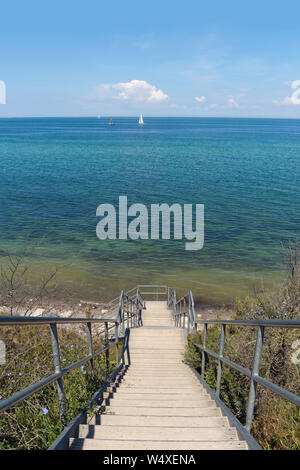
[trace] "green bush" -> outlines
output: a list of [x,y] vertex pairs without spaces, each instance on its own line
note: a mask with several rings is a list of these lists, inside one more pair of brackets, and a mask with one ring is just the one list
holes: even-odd
[[[0,430],[0,449],[47,449],[63,429],[60,418],[56,384],[52,383],[28,398],[18,403],[13,407],[1,413]],[[0,399],[4,399],[32,384],[53,373],[54,369],[52,358],[52,350],[49,327],[22,326],[18,327],[1,328],[1,338],[5,341],[7,352],[7,360],[5,365],[0,367]],[[112,348],[110,354],[110,369],[106,371],[106,363],[105,352],[94,359],[94,375],[91,374],[91,367],[89,361],[65,375],[63,379],[67,408],[67,418],[69,422],[80,412],[91,397],[100,387],[103,382],[116,365],[115,356],[115,348]],[[61,365],[65,367],[87,355],[87,337],[84,325],[73,328],[59,327],[60,353]],[[94,349],[101,347],[101,338],[95,334]]]
[[[300,419],[299,408],[268,390],[258,385],[254,412],[254,416],[251,433],[264,449],[300,449]],[[288,275],[280,287],[273,293],[263,291],[257,292],[253,298],[237,299],[232,314],[233,319],[288,319],[299,318],[300,310],[300,289],[299,248],[297,244],[288,253]],[[264,344],[260,367],[260,375],[279,386],[288,390],[296,395],[300,395],[300,374],[299,365],[295,365],[291,360],[293,350],[292,345],[294,340],[299,339],[299,330],[295,329],[273,328],[265,328]],[[241,422],[245,425],[250,378],[229,367],[223,365],[220,397]],[[227,326],[224,353],[225,357],[249,369],[252,367],[256,335],[255,328]],[[194,336],[190,335],[185,355],[186,360],[196,369],[201,370],[202,356],[201,350],[195,346],[193,341],[202,343],[203,337],[202,332],[197,332]],[[216,391],[217,362],[214,358],[206,355],[205,368],[205,380],[212,389]],[[208,328],[207,337],[207,347],[218,353],[219,346],[220,326],[213,326]]]

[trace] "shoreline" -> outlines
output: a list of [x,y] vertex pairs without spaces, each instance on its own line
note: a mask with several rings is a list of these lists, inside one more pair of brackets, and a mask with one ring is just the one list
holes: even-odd
[[[45,316],[55,316],[67,318],[81,317],[85,318],[89,316],[97,318],[105,317],[108,312],[114,315],[118,307],[118,303],[112,301],[116,299],[111,299],[110,301],[98,299],[97,301],[79,298],[71,298],[65,300],[53,298],[37,304],[33,309],[28,309],[24,304],[17,307],[13,307],[14,311],[13,316],[26,316],[30,317]],[[209,318],[210,314],[218,315],[222,314],[222,318],[228,317],[229,313],[234,307],[234,303],[207,302],[197,295],[194,299],[194,306],[196,315],[204,319]],[[8,304],[2,304],[0,307],[0,315],[11,315],[11,306]],[[147,307],[147,299],[146,304]]]

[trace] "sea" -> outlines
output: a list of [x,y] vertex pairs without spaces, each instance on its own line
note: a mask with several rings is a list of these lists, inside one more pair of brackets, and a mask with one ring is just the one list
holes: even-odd
[[[300,206],[300,119],[190,118],[144,117],[145,126],[137,126],[139,117],[94,117],[74,118],[0,118],[0,266],[5,270],[11,256],[23,256],[28,269],[28,283],[38,284],[42,276],[58,267],[57,282],[69,291],[75,299],[104,300],[117,296],[121,289],[129,289],[138,284],[164,285],[191,290],[203,304],[231,304],[235,298],[251,295],[255,289],[274,289],[285,275],[284,246],[299,238]],[[204,244],[202,249],[193,252],[185,249],[185,240],[171,239],[98,239],[96,229],[99,218],[96,214],[99,204],[110,204],[117,208],[120,196],[127,196],[128,206],[138,203],[150,208],[151,204],[204,205]]]

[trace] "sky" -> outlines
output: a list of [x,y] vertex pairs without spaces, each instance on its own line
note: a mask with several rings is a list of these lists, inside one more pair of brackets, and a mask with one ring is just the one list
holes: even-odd
[[3,83],[6,87],[6,103],[0,105],[0,116],[135,116],[141,113],[146,116],[223,116],[300,118],[300,1],[248,0],[204,1],[152,0],[148,2],[132,0],[83,1],[55,0],[47,1],[11,0],[0,5],[0,104],[3,98]]

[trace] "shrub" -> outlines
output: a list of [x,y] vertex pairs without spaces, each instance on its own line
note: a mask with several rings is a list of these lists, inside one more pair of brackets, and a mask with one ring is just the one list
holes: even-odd
[[[287,258],[287,275],[285,279],[275,292],[267,292],[262,289],[254,294],[254,298],[237,299],[232,314],[233,319],[288,319],[299,318],[300,310],[300,267],[299,244],[296,242],[285,249]],[[253,437],[266,449],[300,449],[300,419],[299,408],[268,390],[258,385],[252,429]],[[292,364],[291,357],[293,352],[292,344],[295,339],[299,339],[299,330],[267,327],[265,331],[264,344],[260,367],[260,375],[295,394],[300,396],[299,365]],[[223,366],[220,397],[241,422],[245,424],[249,386],[249,379],[234,369]],[[227,326],[224,356],[251,370],[256,336],[254,328]],[[201,371],[202,352],[193,343],[192,336],[189,336],[185,359],[194,367]],[[212,389],[216,390],[217,365],[216,360],[210,356],[206,357],[205,380]],[[219,344],[220,327],[214,326],[208,329],[207,338],[207,348],[218,352]],[[202,332],[198,332],[194,337],[197,342],[202,342]]]
[[[18,403],[13,407],[1,413],[0,430],[0,449],[47,449],[62,430],[57,393],[56,384],[52,383],[28,398]],[[52,358],[52,350],[49,327],[44,326],[1,327],[2,339],[6,342],[7,356],[6,364],[0,368],[0,399],[4,399],[32,384],[53,373],[54,369]],[[114,348],[111,348],[110,367],[107,371],[105,353],[94,359],[94,376],[92,376],[89,361],[64,376],[64,388],[67,405],[67,414],[68,422],[78,414],[91,397],[100,387],[103,382],[116,365]],[[63,325],[58,327],[60,346],[60,356],[62,367],[69,365],[87,355],[87,337],[84,326],[70,327]],[[95,331],[94,349],[99,348],[101,344],[101,337]]]

